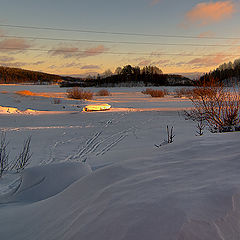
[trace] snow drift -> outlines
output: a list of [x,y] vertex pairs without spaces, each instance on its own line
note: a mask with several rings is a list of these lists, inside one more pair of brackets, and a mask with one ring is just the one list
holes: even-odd
[[[32,203],[2,207],[0,216],[1,236],[5,239],[47,239],[57,239],[120,240],[162,239],[166,240],[179,239],[209,239],[213,240],[228,239],[240,239],[240,191],[239,187],[240,179],[239,175],[240,167],[238,144],[239,133],[221,135],[219,134],[206,138],[199,138],[183,147],[177,144],[173,147],[166,145],[162,151],[156,151],[153,158],[144,158],[123,160],[122,162],[103,167],[81,178],[69,186],[50,198],[38,197],[33,199],[28,197],[28,190],[20,198],[18,193],[16,199],[24,199],[24,195]],[[35,174],[31,175],[26,172],[29,182],[36,178]],[[49,175],[54,174],[55,168],[48,168]],[[29,191],[35,192],[36,183]],[[48,186],[44,185],[44,189],[48,192]],[[34,202],[41,199],[42,201]]]
[[[20,144],[25,137],[32,135],[31,149],[33,154],[29,167],[22,174],[21,178],[9,185],[3,185],[8,182],[5,174],[1,180],[0,191],[0,240],[143,240],[240,240],[240,171],[239,132],[219,134],[204,133],[201,137],[195,135],[196,128],[192,122],[185,121],[177,111],[191,107],[191,103],[185,99],[170,97],[159,99],[152,99],[141,94],[141,89],[110,89],[114,93],[105,99],[98,97],[95,103],[109,102],[115,110],[88,114],[80,111],[86,103],[62,99],[59,104],[52,103],[50,98],[42,97],[27,97],[10,93],[19,90],[24,90],[27,86],[3,86],[7,94],[0,94],[1,105],[14,107],[22,111],[26,109],[35,109],[39,111],[53,112],[55,114],[0,114],[1,130],[7,133],[11,157],[17,155]],[[156,148],[166,137],[166,125],[174,127],[175,142]],[[52,86],[29,86],[28,89],[37,92],[57,92],[59,88]]]

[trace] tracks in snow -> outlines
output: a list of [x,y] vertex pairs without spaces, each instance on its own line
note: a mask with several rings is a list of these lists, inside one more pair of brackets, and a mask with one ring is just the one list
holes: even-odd
[[103,123],[102,127],[90,137],[83,142],[83,137],[78,137],[67,139],[63,136],[63,140],[59,140],[54,143],[50,150],[50,156],[49,160],[44,162],[44,164],[58,161],[79,161],[84,162],[88,160],[93,157],[100,157],[110,151],[118,144],[128,137],[131,134],[137,138],[136,133],[137,129],[141,128],[149,122],[153,120],[153,118],[146,120],[134,125],[130,123],[131,127],[128,128],[123,125],[125,125],[122,121],[127,115],[129,113],[125,113],[117,116],[116,117],[101,123]]

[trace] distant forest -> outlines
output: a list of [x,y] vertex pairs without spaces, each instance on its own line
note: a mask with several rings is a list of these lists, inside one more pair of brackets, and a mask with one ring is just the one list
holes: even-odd
[[124,86],[128,87],[137,86],[167,86],[165,85],[176,86],[182,85],[186,86],[193,85],[193,81],[188,78],[184,77],[180,75],[168,74],[164,74],[158,67],[154,66],[146,66],[141,69],[138,67],[132,67],[131,65],[127,65],[122,68],[118,67],[113,74],[110,70],[105,71],[102,75],[94,76],[96,77],[89,76],[85,78],[77,78],[66,76],[61,76],[34,71],[31,71],[18,68],[0,67],[0,84],[22,83],[43,84],[50,84],[54,83],[59,82],[60,86],[63,87],[79,86],[82,87],[105,87]]
[[216,69],[200,77],[200,81],[209,81],[210,79],[214,79],[220,81],[220,82],[235,81],[240,81],[240,59],[238,59],[233,62],[231,62],[225,63],[221,65]]
[[97,77],[89,77],[80,82],[74,81],[63,81],[61,85],[63,87],[75,86],[90,87],[122,87],[145,86],[165,86],[169,85],[174,86],[184,85],[185,86],[189,86],[193,85],[193,81],[188,78],[184,77],[180,75],[168,74],[164,74],[158,67],[154,66],[146,66],[141,69],[137,66],[138,67],[132,67],[131,65],[127,65],[122,68],[118,67],[113,74],[110,70],[105,71],[102,76],[98,75]]
[[57,80],[62,80],[62,77],[60,76],[44,73],[35,71],[31,71],[18,68],[2,67],[0,65],[0,82],[1,84],[20,83],[29,83],[40,84],[53,83],[59,81]]

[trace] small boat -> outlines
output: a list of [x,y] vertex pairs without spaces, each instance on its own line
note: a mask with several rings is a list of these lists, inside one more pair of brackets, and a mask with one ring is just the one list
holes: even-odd
[[110,109],[111,107],[111,105],[107,104],[102,104],[100,105],[88,105],[83,108],[83,111],[105,111]]

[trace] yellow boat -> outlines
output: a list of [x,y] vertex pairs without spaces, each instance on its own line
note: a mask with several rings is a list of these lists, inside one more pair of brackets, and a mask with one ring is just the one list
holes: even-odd
[[109,110],[111,107],[111,105],[107,104],[102,104],[100,105],[88,105],[83,108],[83,111],[102,111]]

